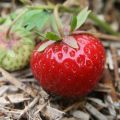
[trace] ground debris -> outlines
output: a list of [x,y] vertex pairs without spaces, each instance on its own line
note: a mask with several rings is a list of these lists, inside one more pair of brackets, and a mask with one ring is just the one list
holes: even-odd
[[99,120],[107,120],[107,117],[98,111],[95,107],[88,103],[87,103],[85,107],[86,107],[86,108],[90,113],[92,115]]
[[73,115],[73,117],[83,120],[89,120],[90,119],[90,115],[89,114],[79,110],[75,110],[77,111],[73,111],[71,114]]

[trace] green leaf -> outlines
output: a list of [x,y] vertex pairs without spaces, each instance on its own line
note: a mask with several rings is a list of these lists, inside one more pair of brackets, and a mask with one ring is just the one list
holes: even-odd
[[56,41],[49,40],[49,41],[42,43],[42,44],[38,49],[37,51],[41,52],[45,50],[48,46],[56,42]]
[[77,17],[77,24],[76,29],[77,29],[83,25],[91,11],[87,9],[89,8],[87,7],[82,10],[80,12]]
[[55,40],[56,41],[60,40],[60,37],[54,33],[52,32],[47,32],[46,34],[46,38],[50,40]]
[[49,17],[49,14],[47,12],[40,10],[33,10],[29,11],[26,15],[25,20],[23,24],[25,24],[23,25],[28,27],[25,27],[29,30],[30,30],[36,27],[36,28],[40,29],[38,28],[42,29],[46,23]]
[[73,16],[70,26],[71,26],[71,32],[74,31],[77,25],[77,17],[75,16]]
[[63,42],[70,46],[70,47],[75,48],[77,48],[75,49],[79,48],[77,42],[74,37],[70,36],[66,36],[65,38],[64,36]]
[[9,15],[9,16],[11,20],[14,20],[16,18],[18,14],[15,12],[14,12]]
[[22,16],[21,17],[16,23],[16,26],[22,26],[26,28],[26,29],[30,31],[31,30],[35,28],[41,30],[46,24],[49,19],[49,16],[52,14],[47,11],[41,10],[29,10]]

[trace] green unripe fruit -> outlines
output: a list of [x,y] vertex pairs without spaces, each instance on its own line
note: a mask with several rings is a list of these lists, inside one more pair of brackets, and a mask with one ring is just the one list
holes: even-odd
[[9,36],[9,38],[6,38],[6,32],[0,31],[0,67],[1,67],[9,71],[14,71],[22,69],[28,65],[30,56],[35,46],[34,36],[29,32],[23,29],[19,29],[12,31]]

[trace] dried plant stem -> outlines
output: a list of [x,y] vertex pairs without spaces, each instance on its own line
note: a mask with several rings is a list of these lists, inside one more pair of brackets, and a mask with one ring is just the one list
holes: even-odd
[[76,109],[83,105],[84,103],[84,101],[80,101],[75,103],[63,110],[63,112],[68,112],[75,108]]
[[98,32],[84,31],[76,31],[72,33],[76,34],[80,34],[84,33],[88,34],[92,34],[99,38],[106,40],[119,41],[120,41],[120,36],[110,35]]
[[97,33],[93,33],[94,35],[102,39],[108,40],[119,41],[120,41],[120,36],[108,35],[109,34]]

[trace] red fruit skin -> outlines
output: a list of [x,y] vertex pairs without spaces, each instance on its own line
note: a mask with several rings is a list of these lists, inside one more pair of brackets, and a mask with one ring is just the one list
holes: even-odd
[[91,92],[98,82],[101,76],[104,69],[106,55],[105,54],[105,50],[100,40],[92,35],[88,34],[80,34],[78,35],[73,35],[73,36],[76,40],[78,44],[79,48],[77,49],[72,48],[66,44],[62,42],[58,42],[53,44],[49,46],[42,52],[38,52],[37,50],[42,43],[37,46],[33,53],[31,57],[31,67],[33,74],[43,88],[50,93],[52,93],[60,96],[69,98],[74,97],[80,97],[84,96],[90,92]]

